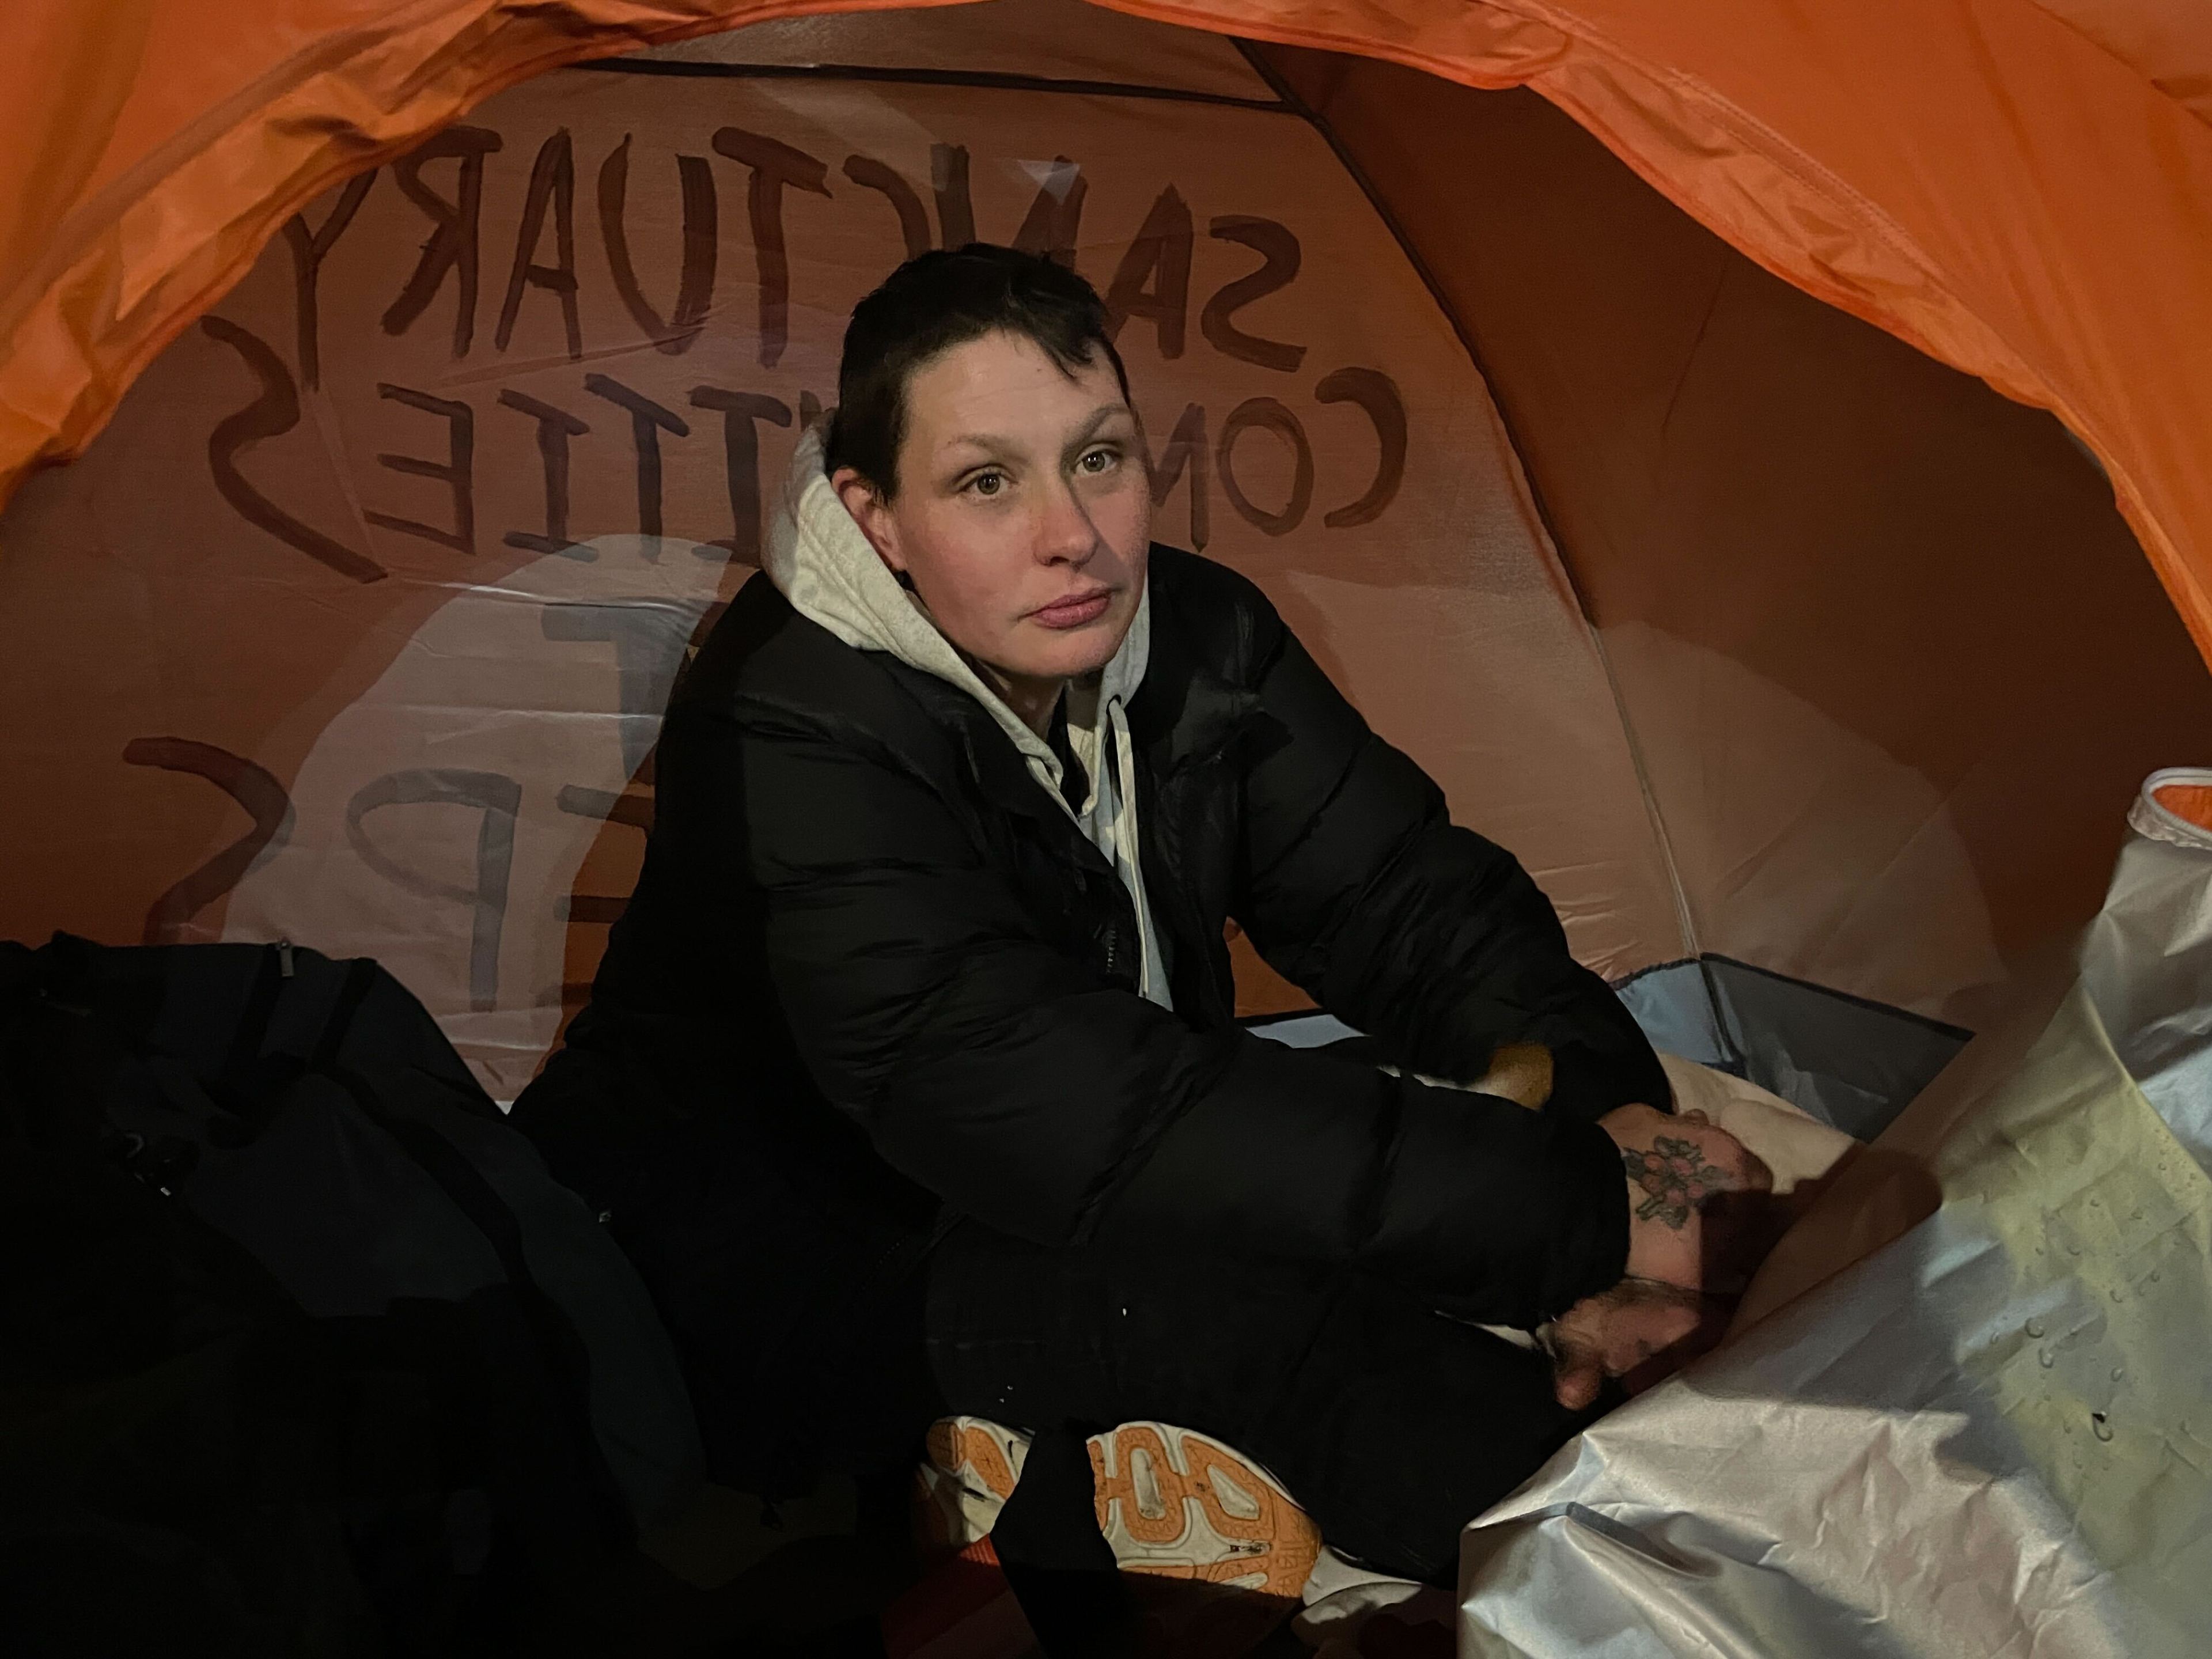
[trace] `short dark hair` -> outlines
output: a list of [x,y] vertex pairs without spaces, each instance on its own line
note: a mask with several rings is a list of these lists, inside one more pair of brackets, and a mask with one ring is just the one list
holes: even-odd
[[843,337],[836,408],[825,443],[825,466],[830,472],[849,466],[887,500],[897,489],[896,463],[905,431],[905,396],[913,374],[942,352],[993,332],[1006,331],[1031,340],[1071,377],[1103,351],[1127,399],[1127,374],[1112,342],[1107,312],[1095,289],[1080,275],[1046,258],[1004,246],[973,242],[958,249],[927,252],[905,262],[856,307]]

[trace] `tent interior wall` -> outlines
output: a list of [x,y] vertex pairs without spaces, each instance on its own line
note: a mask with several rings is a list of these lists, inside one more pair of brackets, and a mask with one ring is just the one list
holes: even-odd
[[2196,753],[2212,688],[2094,462],[2049,414],[2024,408],[1778,280],[1695,226],[1558,111],[1527,92],[1484,93],[1376,61],[1267,47],[1391,207],[1478,353],[1618,682],[1699,947],[1969,1024],[2027,954],[2087,919],[2104,893],[2126,804],[2157,753]]
[[[1579,955],[1615,980],[1706,952],[1918,1016],[1974,1026],[2031,961],[2094,915],[2139,779],[2197,752],[2212,682],[2096,463],[2060,423],[1771,275],[1692,220],[1555,106],[1528,90],[1480,90],[1370,58],[1231,40],[1061,0],[990,0],[973,6],[784,19],[522,80],[405,158],[331,190],[145,370],[80,461],[31,476],[0,518],[0,682],[18,787],[0,805],[12,865],[0,935],[35,939],[57,927],[116,941],[280,937],[385,960],[434,1008],[496,1095],[512,1097],[581,996],[650,823],[652,728],[687,647],[744,579],[798,427],[832,390],[842,317],[908,250],[974,234],[1057,250],[1111,297],[1159,471],[1160,538],[1218,556],[1257,580],[1372,723],[1438,777],[1458,817],[1514,848],[1559,904]],[[1239,994],[1255,1014],[1302,1000],[1243,951]]]

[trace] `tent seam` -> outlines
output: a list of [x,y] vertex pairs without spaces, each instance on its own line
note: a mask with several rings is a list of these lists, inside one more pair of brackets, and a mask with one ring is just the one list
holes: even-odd
[[1257,113],[1296,114],[1281,99],[1261,99],[1133,82],[1102,82],[994,71],[840,64],[742,64],[641,58],[623,54],[556,66],[580,72],[654,76],[673,78],[851,81],[870,83],[967,88],[1095,97],[1121,97],[1233,108]]
[[[1472,76],[1459,64],[1419,51],[1386,46],[1310,29],[1255,27],[1249,38],[1388,62],[1478,89],[1525,84],[1555,104],[1674,205],[1782,281],[1901,340],[1923,355],[1979,377],[2016,401],[2049,410],[2091,444],[2149,561],[2171,594],[2186,595],[2191,603],[2174,605],[2208,663],[2212,663],[2212,598],[2115,457],[2119,453],[2080,412],[2084,405],[2069,376],[2022,351],[1960,296],[1897,222],[1857,191],[1700,78],[1626,53],[1607,33],[1539,0],[1472,0],[1472,3],[1555,30],[1565,42],[1584,45],[1609,64],[1624,64],[1724,126],[1753,155],[1818,197],[1825,196],[1853,215],[1854,226],[1903,261],[1953,317],[1973,325],[1988,360],[1965,362],[1935,349],[1923,330],[1899,310],[1881,307],[1815,264],[1801,271],[1784,270],[1717,226],[1701,204],[1680,198],[1646,167],[1633,145],[1618,142],[1595,113],[1537,69],[1516,76]],[[1158,0],[1090,0],[1111,9],[1219,33],[1219,20],[1206,12]],[[2023,372],[2041,397],[2009,392],[1992,377],[2002,370],[2009,380]]]
[[2132,76],[2155,94],[2172,104],[2190,118],[2212,128],[2212,112],[2203,112],[2166,88],[2154,76],[2087,30],[2071,18],[2053,10],[2041,0],[2024,0],[2027,6],[2076,37]]

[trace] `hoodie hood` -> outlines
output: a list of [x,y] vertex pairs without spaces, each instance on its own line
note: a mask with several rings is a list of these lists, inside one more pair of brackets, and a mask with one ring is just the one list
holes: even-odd
[[1133,752],[1125,708],[1142,681],[1149,652],[1150,593],[1146,585],[1124,641],[1093,684],[1071,682],[1066,690],[1069,740],[1090,779],[1090,796],[1079,810],[1063,795],[1060,757],[996,693],[938,628],[918,597],[902,586],[881,560],[829,482],[823,463],[828,412],[801,436],[769,529],[763,568],[793,607],[851,647],[885,653],[959,688],[987,710],[1020,753],[1031,776],[1111,863],[1135,905],[1141,944],[1140,987],[1146,998],[1169,1006],[1167,964],[1146,897],[1137,834]]

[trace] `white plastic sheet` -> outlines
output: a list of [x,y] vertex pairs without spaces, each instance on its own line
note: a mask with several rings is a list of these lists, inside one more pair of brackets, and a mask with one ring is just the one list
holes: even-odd
[[2212,947],[2212,838],[2145,807],[2079,963],[2024,997],[2012,1024],[1984,1036],[1881,1139],[1857,1180],[1843,1179],[1779,1251],[1751,1301],[1762,1306],[1811,1285],[1708,1359],[1601,1421],[1465,1534],[1461,1589],[1461,1652],[1503,1659],[1645,1659],[1645,1656],[1925,1656],[1927,1659],[2181,1659],[2212,1646],[2212,1395],[2204,1362],[2212,1327],[2212,1180],[2205,1170],[2202,1075]]

